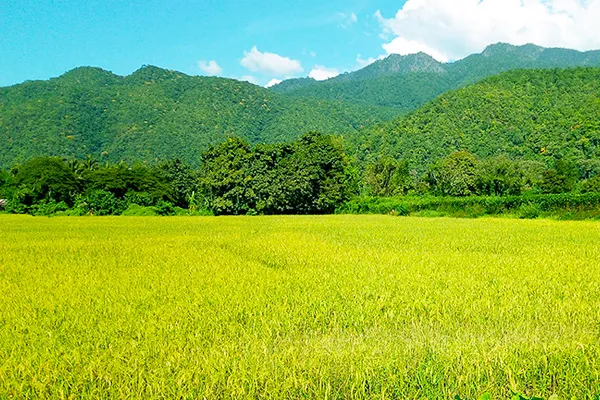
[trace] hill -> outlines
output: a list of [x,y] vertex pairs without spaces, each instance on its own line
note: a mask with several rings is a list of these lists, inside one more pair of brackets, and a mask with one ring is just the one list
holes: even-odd
[[387,120],[398,113],[394,110],[349,104],[336,100],[332,101],[286,97],[248,83],[224,78],[195,77],[147,65],[126,78],[97,68],[81,67],[49,81],[35,81],[0,89],[0,167],[6,167],[38,155],[56,155],[70,157],[84,157],[89,154],[110,162],[127,161],[148,161],[167,158],[181,158],[192,164],[198,164],[201,154],[209,145],[220,142],[230,136],[242,137],[252,143],[267,143],[291,140],[308,131],[313,130],[342,134]]
[[542,160],[554,157],[569,157],[577,159],[598,159],[600,155],[600,68],[574,68],[558,70],[519,70],[506,72],[469,86],[445,94],[406,116],[350,136],[349,140],[361,160],[368,160],[380,154],[385,154],[409,161],[417,168],[425,166],[455,151],[467,150],[480,157],[503,155],[521,159]]
[[307,78],[285,81],[271,88],[275,92],[301,98],[334,99],[360,104],[393,107],[404,113],[411,111],[449,90],[456,89],[502,72],[517,69],[547,69],[585,66],[600,67],[600,51],[580,52],[573,50],[552,48],[548,49],[533,45],[515,46],[499,43],[488,47],[480,54],[475,54],[453,63],[440,63],[423,53],[404,56],[392,55],[355,72],[344,74],[326,81],[318,82]]

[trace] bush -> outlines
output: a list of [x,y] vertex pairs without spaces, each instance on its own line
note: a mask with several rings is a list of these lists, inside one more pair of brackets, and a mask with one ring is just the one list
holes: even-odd
[[576,194],[567,194],[523,196],[495,197],[402,197],[390,198],[358,197],[346,203],[337,209],[336,213],[349,214],[393,214],[398,210],[402,210],[403,216],[415,213],[419,215],[426,215],[425,211],[434,211],[445,215],[461,217],[474,217],[486,215],[509,214],[513,213],[524,218],[537,218],[541,213],[558,212],[571,212],[580,215],[585,215],[584,211],[600,210],[600,193]]
[[125,216],[157,216],[158,214],[155,208],[153,207],[147,207],[136,204],[130,204],[128,208],[120,215]]
[[55,213],[54,216],[59,217],[72,217],[83,216],[86,214],[85,213],[82,209],[78,208],[72,208],[74,209],[69,209],[64,211],[60,211]]
[[126,203],[131,204],[135,204],[144,207],[149,207],[154,205],[154,199],[146,192],[140,192],[130,191],[125,194],[124,199]]
[[174,215],[183,216],[214,216],[213,212],[209,210],[200,208],[186,209],[176,207],[176,214]]
[[534,219],[538,218],[541,214],[541,211],[538,205],[534,204],[523,204],[518,210],[518,212],[519,218],[524,219]]
[[17,214],[25,214],[30,211],[30,207],[25,204],[21,202],[17,196],[13,196],[12,198],[7,200],[4,210],[8,213]]
[[126,203],[122,200],[118,199],[113,193],[102,190],[95,190],[85,196],[78,199],[76,203],[76,208],[79,208],[86,214],[101,216],[106,215],[119,215],[126,209]]
[[55,202],[53,199],[48,201],[33,205],[30,210],[30,214],[37,216],[49,216],[57,213],[58,212],[63,212],[69,209],[68,205],[64,202]]
[[157,214],[162,216],[166,216],[175,215],[175,208],[173,204],[169,202],[163,201],[161,200],[156,203],[155,207],[153,207]]
[[593,178],[585,181],[582,186],[582,193],[600,193],[600,175]]

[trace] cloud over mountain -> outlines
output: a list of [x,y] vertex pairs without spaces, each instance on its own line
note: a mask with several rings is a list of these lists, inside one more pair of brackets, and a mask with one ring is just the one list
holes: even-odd
[[206,74],[211,76],[215,75],[219,75],[221,74],[223,70],[216,61],[212,60],[207,62],[208,61],[200,60],[202,61],[198,61],[198,68]]
[[340,74],[338,70],[334,68],[328,68],[320,65],[316,65],[309,74],[309,77],[318,81],[326,80],[337,76]]
[[504,42],[518,45],[533,43],[546,47],[563,47],[585,50],[600,48],[600,37],[596,25],[600,18],[600,0],[408,0],[393,18],[386,18],[379,11],[375,14],[384,29],[382,36],[389,41],[382,46],[387,53],[408,54],[423,51],[441,61],[454,60],[462,58],[469,54],[482,51],[489,43]]
[[241,65],[252,72],[259,72],[269,76],[292,76],[296,74],[301,73],[303,69],[300,62],[280,55],[275,53],[263,52],[259,51],[255,45],[249,52],[247,51],[244,52],[244,57],[241,61]]

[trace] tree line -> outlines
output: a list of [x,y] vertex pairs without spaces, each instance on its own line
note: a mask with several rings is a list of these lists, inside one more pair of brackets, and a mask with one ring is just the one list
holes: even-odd
[[201,167],[196,169],[178,159],[153,164],[101,163],[91,157],[81,160],[67,160],[56,157],[38,157],[0,173],[0,198],[6,199],[5,212],[41,215],[59,214],[74,215],[163,215],[212,213],[216,215],[265,214],[316,214],[331,213],[355,192],[355,172],[339,138],[311,132],[290,143],[252,147],[243,139],[231,138],[213,147],[201,155]]
[[331,214],[355,196],[365,195],[378,197],[425,196],[452,197],[487,196],[498,197],[528,194],[600,193],[600,161],[553,158],[547,162],[514,160],[506,156],[481,159],[466,151],[458,151],[426,167],[412,165],[408,162],[381,155],[365,165],[359,164],[346,153],[341,138],[311,132],[290,143],[252,146],[242,139],[231,138],[211,148],[200,156],[200,167],[196,169],[180,160],[174,160],[155,163],[134,163],[102,164],[92,157],[80,160],[54,157],[39,157],[0,173],[0,199],[5,199],[4,210],[12,213],[80,215],[166,215],[213,214],[217,215],[294,214]]

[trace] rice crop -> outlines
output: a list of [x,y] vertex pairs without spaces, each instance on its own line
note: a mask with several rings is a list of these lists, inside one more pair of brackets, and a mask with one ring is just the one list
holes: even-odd
[[96,217],[46,218],[0,215],[0,398],[279,399],[385,399],[450,398],[475,399],[489,392],[491,399],[506,399],[518,394],[556,399],[591,398],[600,394],[600,222],[499,219],[434,219],[379,216],[221,217]]

